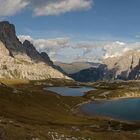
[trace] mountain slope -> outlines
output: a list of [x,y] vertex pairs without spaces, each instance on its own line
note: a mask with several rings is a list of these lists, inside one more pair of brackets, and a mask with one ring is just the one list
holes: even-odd
[[104,79],[103,78],[103,74],[104,66],[102,65],[97,68],[90,68],[82,70],[76,73],[68,75],[71,77],[75,80],[81,82],[94,82],[100,80]]
[[85,69],[75,73],[69,75],[72,77],[72,78],[78,81],[84,82],[88,82],[102,80],[118,80],[116,79],[123,80],[140,80],[140,52],[130,50],[132,51],[128,51],[121,56],[115,57],[111,57],[104,60],[103,59],[103,64],[101,64],[96,68],[91,68]]
[[66,76],[53,67],[53,63],[52,62],[49,58],[47,54],[44,53],[40,54],[30,42],[26,40],[23,44],[20,42],[16,35],[16,33],[14,25],[13,25],[6,21],[7,22],[0,22],[0,78],[13,78],[20,79],[39,80],[44,80],[50,78],[64,78],[68,79],[70,78]]
[[[140,52],[136,51],[131,51],[133,50],[129,51],[128,51],[121,56],[119,57],[108,58],[103,61],[104,64],[107,65],[107,69],[105,71],[105,78],[108,79],[116,79],[129,80],[129,74],[139,63],[140,56]],[[131,76],[131,79],[135,79],[134,77],[132,78]]]

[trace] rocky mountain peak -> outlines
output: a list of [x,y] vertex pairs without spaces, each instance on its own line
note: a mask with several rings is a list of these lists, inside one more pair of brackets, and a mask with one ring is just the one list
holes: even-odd
[[12,23],[11,25],[8,21],[2,21],[4,22],[0,22],[0,39],[8,48],[7,44],[8,46],[10,42],[13,41],[17,40],[16,34],[15,27]]
[[38,62],[43,62],[51,66],[53,66],[53,63],[50,59],[47,53],[44,52],[40,53],[39,53],[35,47],[30,41],[26,40],[23,42],[23,47],[25,48],[27,55],[33,60],[31,61]]
[[2,21],[4,22],[0,22],[0,34],[4,36],[5,37],[11,38],[15,37],[16,34],[15,27],[12,23],[11,25],[8,21]]
[[0,22],[0,78],[12,78],[21,79],[38,80],[42,80],[50,78],[65,78],[69,79],[70,78],[66,76],[55,68],[53,65],[52,61],[50,59],[47,54],[43,53],[40,54],[36,49],[32,43],[31,43],[27,40],[25,40],[23,44],[20,42],[16,35],[15,26],[7,21],[3,21],[5,22]]
[[28,49],[36,50],[36,49],[32,43],[30,41],[26,40],[23,42],[23,46]]
[[22,48],[22,44],[19,40],[16,35],[15,27],[12,23],[11,25],[8,21],[2,21],[4,22],[0,22],[0,40],[5,46],[9,51],[11,56],[15,56],[20,53],[25,54],[25,51],[23,47]]

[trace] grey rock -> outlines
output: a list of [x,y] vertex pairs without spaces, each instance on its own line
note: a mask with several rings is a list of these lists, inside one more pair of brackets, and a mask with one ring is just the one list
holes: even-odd
[[71,79],[53,67],[53,63],[52,62],[47,55],[48,54],[40,54],[32,44],[28,41],[27,40],[22,44],[19,40],[16,35],[15,26],[6,21],[2,22],[0,22],[0,78],[7,78],[14,79],[12,78],[20,79],[39,80],[44,80],[50,78],[58,78]]
[[45,62],[49,65],[52,66],[54,66],[53,62],[51,61],[47,53],[43,52],[40,53],[42,54],[40,54],[44,61]]

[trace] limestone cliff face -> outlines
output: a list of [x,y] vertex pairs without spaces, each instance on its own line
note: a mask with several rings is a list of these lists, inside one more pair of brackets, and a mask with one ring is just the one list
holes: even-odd
[[123,55],[119,57],[117,57],[109,58],[105,59],[103,63],[107,66],[105,73],[105,78],[108,79],[116,79],[129,80],[129,76],[131,71],[139,64],[140,54],[140,52],[136,51],[129,51],[127,52]]
[[10,54],[9,50],[7,49],[3,43],[3,42],[0,41],[0,57],[9,56]]
[[19,60],[11,57],[6,57],[8,58],[1,58],[0,61],[0,78],[7,78],[14,79],[12,78],[21,79],[38,80],[43,80],[51,78],[63,78],[70,79],[67,77],[63,74],[55,69],[54,69],[50,66],[49,66],[44,63],[35,63],[24,61]]
[[132,68],[129,74],[128,79],[131,80],[140,80],[140,60],[139,58],[139,63],[136,67]]
[[0,22],[0,37],[1,43],[2,41],[5,46],[9,51],[11,56],[15,56],[21,54],[26,55],[25,49],[22,47],[22,44],[19,40],[16,35],[16,33],[14,25],[9,23],[10,22],[4,21],[5,22]]
[[60,78],[71,79],[62,73],[55,69],[52,62],[49,58],[47,54],[43,53],[44,54],[40,54],[30,42],[26,40],[23,44],[20,42],[16,35],[15,29],[14,25],[13,25],[6,21],[7,22],[0,22],[0,78],[15,78],[20,79],[39,80],[44,80],[50,78]]

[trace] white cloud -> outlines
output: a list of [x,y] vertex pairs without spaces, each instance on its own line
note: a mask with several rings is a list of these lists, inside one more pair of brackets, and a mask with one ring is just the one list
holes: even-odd
[[40,52],[44,51],[48,53],[52,60],[62,61],[66,62],[77,61],[83,61],[96,62],[100,62],[104,59],[108,58],[109,57],[117,57],[122,55],[126,52],[130,50],[135,50],[139,51],[140,49],[140,44],[139,42],[133,43],[129,43],[117,41],[113,42],[92,42],[86,41],[76,42],[72,42],[69,38],[65,37],[67,38],[46,39],[34,39],[32,38],[33,37],[21,35],[23,36],[19,36],[19,38],[22,42],[26,39],[32,42],[35,46]]
[[78,49],[78,47],[81,51],[82,49],[82,54],[79,55],[73,60],[78,61],[86,61],[93,62],[97,62],[101,61],[102,57],[103,55],[104,57],[104,51],[103,46],[104,48],[104,43],[102,42],[93,42],[85,41],[83,42],[84,41],[77,43],[73,46],[74,49]]
[[101,42],[103,41],[95,42],[91,42],[93,41],[89,42],[88,41],[86,42],[81,42],[77,44],[75,44],[73,48],[78,48],[83,50],[83,53],[75,58],[75,60],[82,61],[92,61],[90,62],[97,61],[102,61],[104,59],[111,57],[117,57],[122,55],[126,52],[130,50],[140,51],[140,43],[138,42],[132,43],[128,43],[119,41],[109,42]]
[[61,49],[69,46],[69,38],[58,38],[54,39],[40,39],[34,40],[34,44],[37,48],[39,51],[45,51],[49,53],[56,52]]
[[23,43],[26,39],[27,40],[33,43],[33,38],[31,36],[27,35],[20,35],[18,36],[19,40]]
[[24,0],[0,0],[0,17],[10,16],[15,14],[19,12],[29,4],[29,2]]
[[112,42],[108,43],[105,45],[104,46],[105,55],[104,55],[103,59],[110,57],[117,57],[122,55],[126,52],[130,50],[132,50],[139,51],[140,49],[140,43],[138,42],[132,43],[128,43],[116,41],[117,42]]
[[129,49],[126,43],[118,41],[114,41],[116,42],[111,42],[104,45],[104,49],[105,53],[104,58],[112,57],[116,57],[121,56],[126,50],[130,50]]
[[38,16],[53,15],[57,15],[62,14],[68,12],[80,10],[83,10],[88,9],[92,7],[93,0],[0,0],[0,17],[2,17],[14,15],[19,12],[23,10],[25,8],[29,7],[33,11],[34,15]]
[[49,15],[57,15],[72,11],[82,10],[91,8],[92,4],[92,0],[60,0],[50,1],[50,0],[47,2],[43,4],[45,5],[39,4],[40,5],[35,5],[34,12],[36,16]]
[[19,35],[18,37],[21,42],[25,42],[23,41],[28,40],[32,43],[33,43],[37,50],[41,52],[47,52],[52,59],[55,59],[55,55],[56,56],[58,51],[64,48],[70,47],[69,46],[69,42],[70,42],[69,38],[65,37],[67,38],[63,38],[47,39],[34,39],[30,36],[26,35]]
[[115,44],[117,44],[121,46],[122,46],[126,45],[126,43],[118,41],[116,41]]

